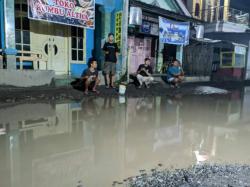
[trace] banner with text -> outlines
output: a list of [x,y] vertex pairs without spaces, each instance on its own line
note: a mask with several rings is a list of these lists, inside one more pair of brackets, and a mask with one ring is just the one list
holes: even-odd
[[165,43],[179,45],[188,45],[189,43],[190,25],[190,23],[188,22],[178,22],[159,17],[159,33],[160,41],[161,43]]
[[95,0],[28,0],[29,14],[29,18],[32,19],[38,20],[42,20],[50,22],[62,24],[69,25],[94,29],[95,21]]

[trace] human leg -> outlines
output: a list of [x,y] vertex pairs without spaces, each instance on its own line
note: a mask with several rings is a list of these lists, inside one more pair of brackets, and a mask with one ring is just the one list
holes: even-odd
[[114,88],[115,87],[114,84],[115,80],[116,68],[116,63],[111,63],[111,87]]
[[107,81],[106,88],[109,88],[110,84],[110,74],[105,74],[106,80]]
[[152,77],[145,77],[144,80],[147,88],[148,86],[149,88],[149,86],[154,80],[154,78]]
[[105,75],[106,85],[107,88],[109,88],[111,80],[110,82],[110,80],[111,66],[110,68],[111,64],[110,62],[106,62],[104,63],[104,67],[103,71]]
[[94,80],[94,85],[92,91],[97,92],[96,88],[99,84],[100,83],[100,79],[96,78],[95,82]]
[[141,87],[144,81],[143,76],[139,74],[136,76],[140,84]]
[[168,79],[168,82],[172,88],[174,88],[176,83],[176,79],[173,77],[172,77]]
[[88,94],[88,91],[90,83],[89,79],[85,79],[84,82],[84,93],[87,94]]

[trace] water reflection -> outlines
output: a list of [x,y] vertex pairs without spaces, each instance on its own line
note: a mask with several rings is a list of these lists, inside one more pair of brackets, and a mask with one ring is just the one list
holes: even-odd
[[250,163],[250,150],[247,145],[250,140],[250,89],[235,91],[226,96],[192,96],[184,97],[180,95],[170,98],[165,97],[120,99],[112,98],[86,98],[79,102],[75,102],[63,104],[26,104],[0,109],[0,187],[34,187],[77,186],[80,180],[85,187],[110,186],[114,180],[120,180],[138,173],[138,169],[150,169],[161,163],[166,167],[186,167],[196,163],[209,162]]

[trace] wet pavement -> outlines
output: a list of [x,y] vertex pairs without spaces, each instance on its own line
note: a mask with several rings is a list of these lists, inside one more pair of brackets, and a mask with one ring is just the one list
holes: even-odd
[[[205,169],[211,167],[211,164],[217,164],[228,165],[228,170],[230,174],[243,168],[239,165],[245,165],[246,173],[250,162],[250,151],[249,147],[250,137],[250,87],[244,87],[231,91],[208,87],[197,87],[192,94],[183,94],[179,91],[172,95],[145,97],[110,97],[106,96],[100,97],[83,97],[79,100],[70,99],[64,100],[34,100],[34,102],[24,102],[19,104],[3,105],[0,109],[0,187],[110,187],[115,181],[120,182],[129,177],[135,177],[145,172],[148,176],[152,169],[167,171],[193,167],[203,167],[204,163],[209,165],[204,166]],[[242,186],[250,186],[249,179],[242,175]],[[217,186],[211,182],[206,186]],[[192,172],[188,169],[178,171]],[[236,186],[233,182],[231,186]]]
[[[0,86],[0,108],[4,105],[20,104],[25,103],[50,102],[62,102],[74,100],[79,102],[85,97],[114,97],[119,98],[119,89],[107,89],[103,86],[97,87],[101,94],[97,94],[89,92],[89,95],[84,95],[82,88],[75,89],[71,86],[59,87],[35,87],[27,88],[5,87]],[[156,82],[152,85],[150,89],[143,88],[138,90],[133,84],[128,85],[125,96],[131,98],[153,97],[162,96],[160,97],[170,96],[170,97],[181,94],[182,96],[198,94],[199,95],[214,94],[213,92],[217,93],[224,94],[225,89],[229,91],[232,90],[241,89],[246,86],[250,86],[250,81],[243,82],[206,82],[186,83],[182,84],[179,89],[173,89],[168,85],[162,82]]]

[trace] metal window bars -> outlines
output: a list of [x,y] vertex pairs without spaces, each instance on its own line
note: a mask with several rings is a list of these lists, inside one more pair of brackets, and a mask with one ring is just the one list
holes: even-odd
[[210,7],[206,9],[201,10],[199,16],[196,16],[195,12],[192,13],[192,16],[200,19],[207,22],[212,23],[220,21],[225,22],[229,22],[246,25],[249,26],[249,13],[226,6],[216,6],[214,7]]

